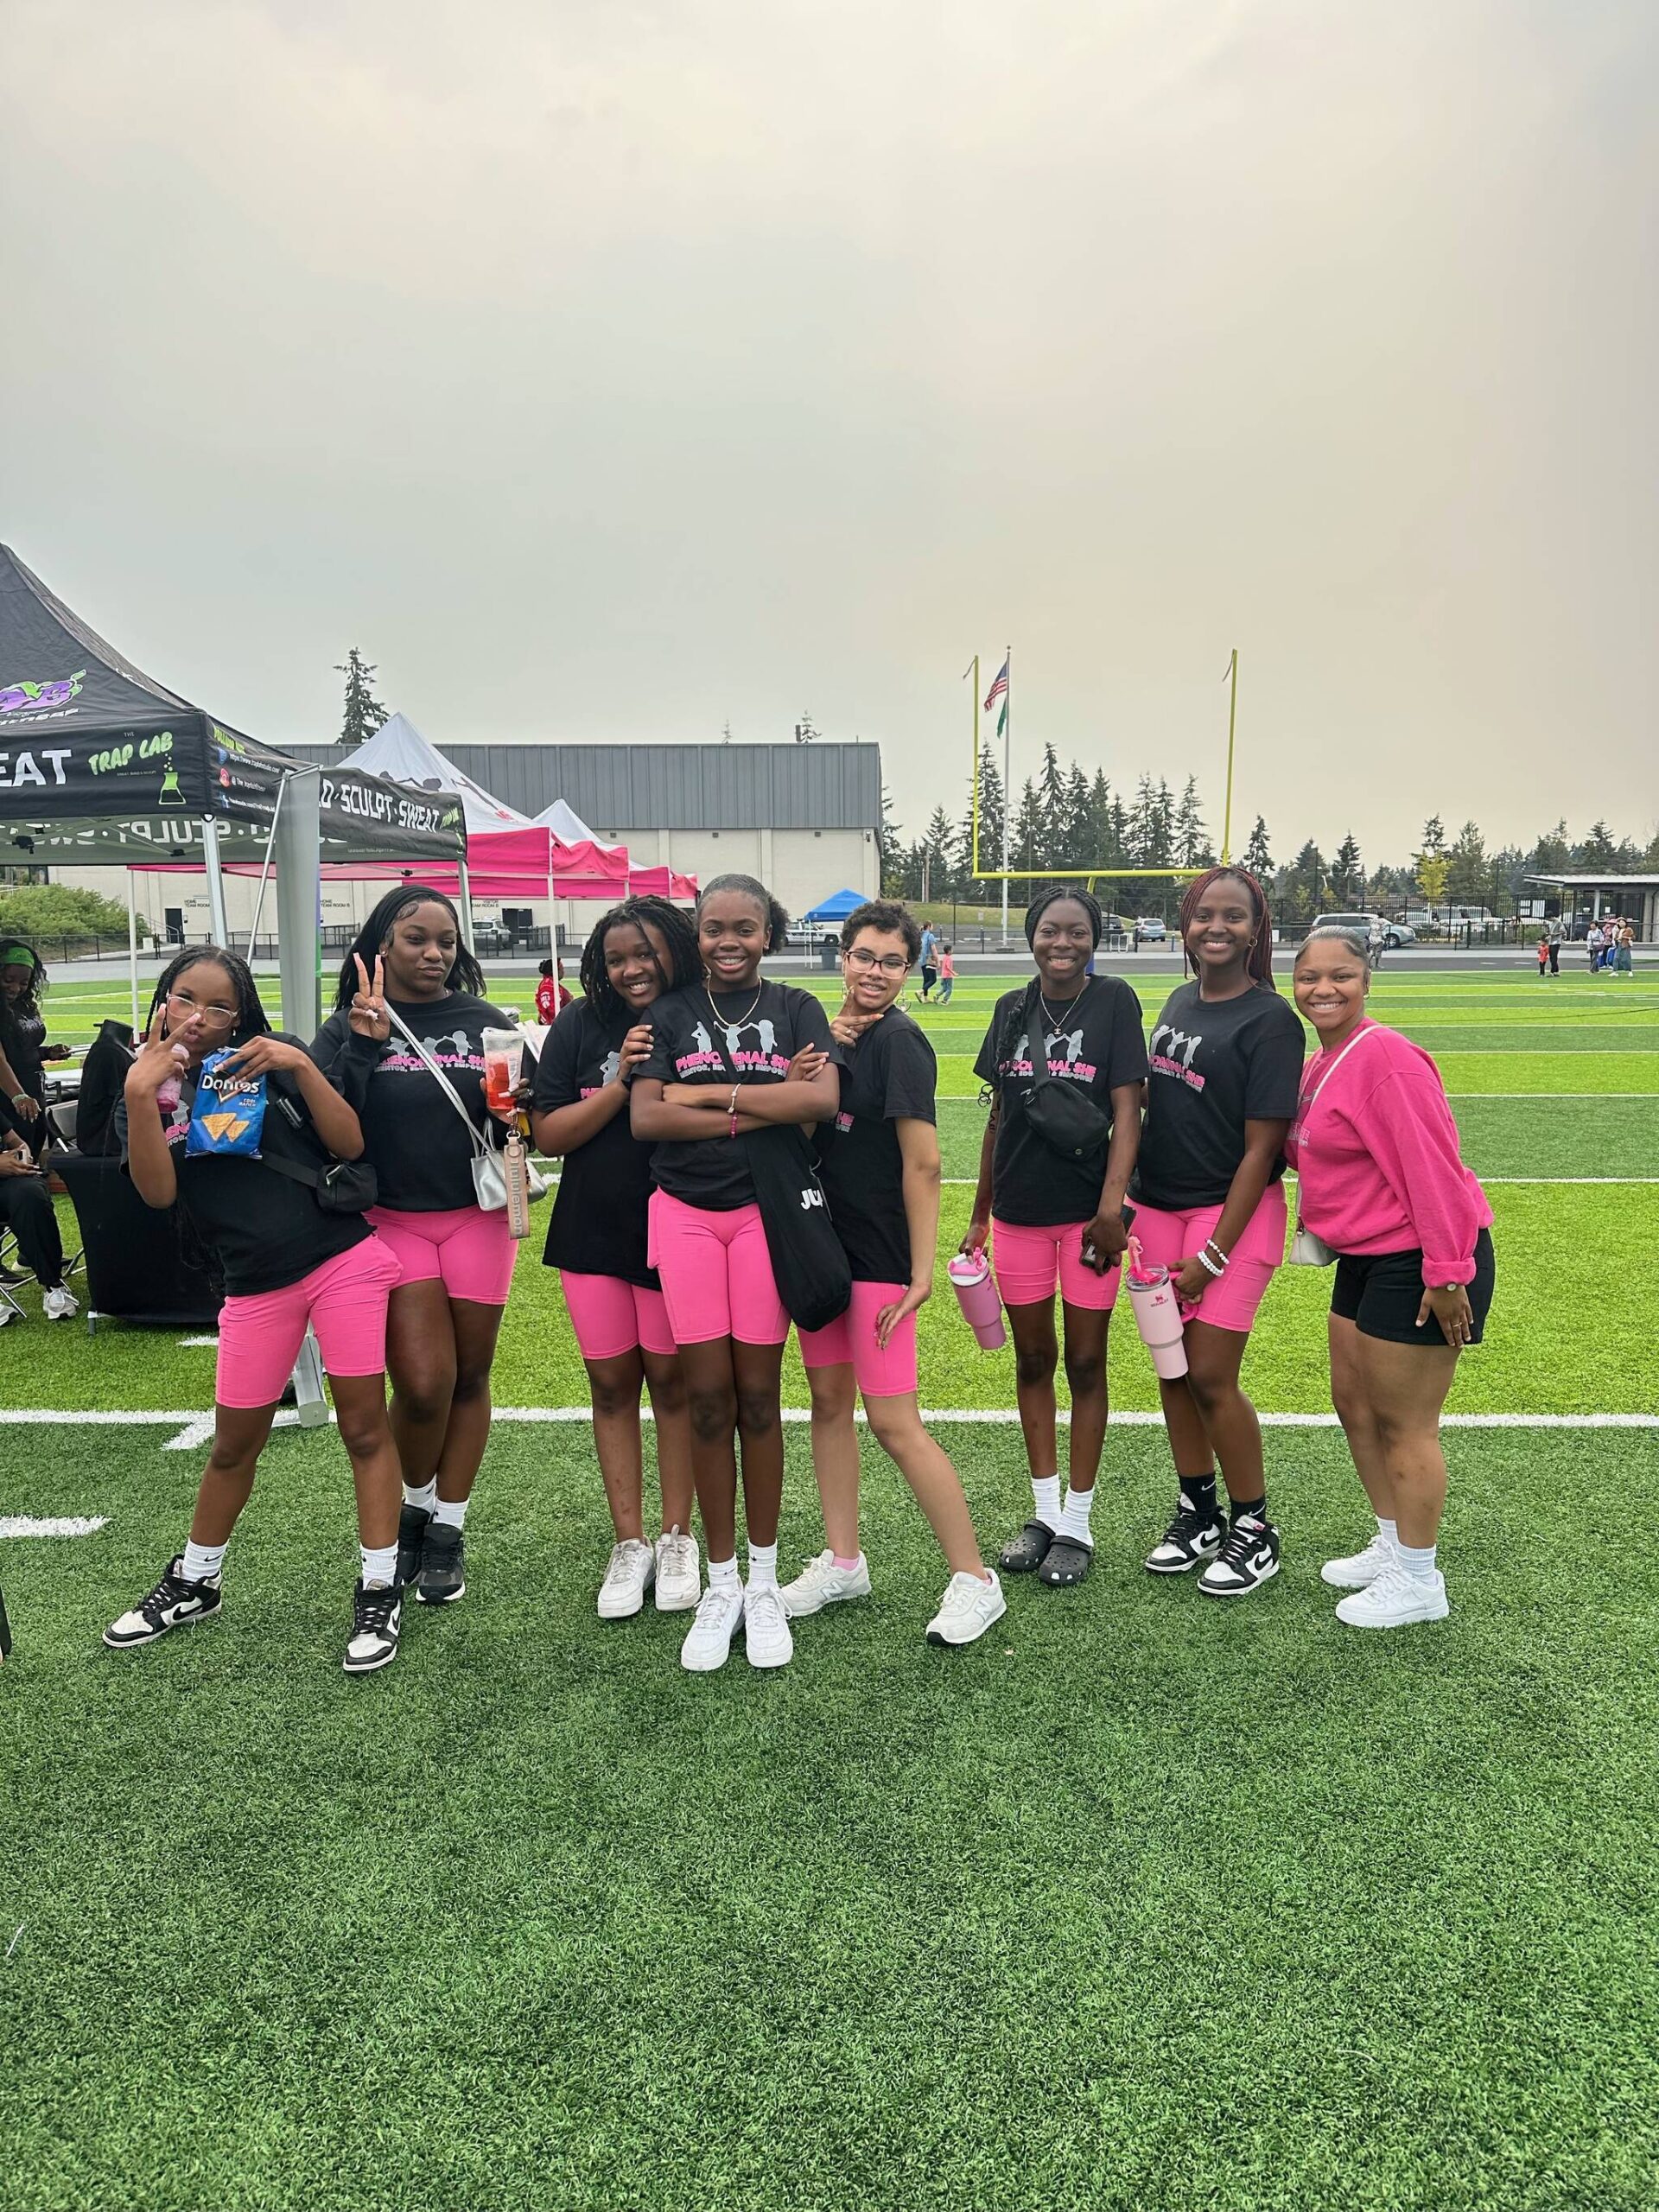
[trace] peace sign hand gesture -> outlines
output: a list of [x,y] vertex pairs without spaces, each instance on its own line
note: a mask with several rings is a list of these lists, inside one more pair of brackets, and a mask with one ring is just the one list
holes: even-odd
[[349,1024],[353,1033],[381,1043],[390,1039],[391,1021],[385,1006],[383,957],[377,954],[372,982],[361,956],[353,955],[359,983],[349,1012]]

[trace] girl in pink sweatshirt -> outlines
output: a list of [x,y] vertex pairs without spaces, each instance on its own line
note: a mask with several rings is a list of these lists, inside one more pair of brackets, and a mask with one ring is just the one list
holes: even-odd
[[1445,1618],[1449,1607],[1435,1553],[1447,1481],[1438,1425],[1463,1346],[1480,1341],[1493,1290],[1492,1212],[1478,1181],[1460,1159],[1458,1134],[1437,1066],[1428,1053],[1366,1014],[1370,975],[1366,942],[1355,932],[1333,925],[1311,934],[1297,955],[1294,983],[1296,1003],[1322,1046],[1306,1070],[1287,1153],[1297,1173],[1299,1228],[1326,1246],[1338,1264],[1329,1325],[1333,1402],[1377,1522],[1377,1534],[1361,1553],[1325,1565],[1325,1581],[1352,1592],[1338,1605],[1338,1618],[1351,1626],[1389,1627]]

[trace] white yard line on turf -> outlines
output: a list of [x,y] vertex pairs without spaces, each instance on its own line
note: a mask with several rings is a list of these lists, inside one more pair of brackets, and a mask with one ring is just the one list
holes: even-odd
[[[105,1409],[93,1414],[55,1409],[7,1409],[0,1414],[0,1421],[13,1425],[59,1425],[67,1420],[141,1426],[184,1425],[161,1446],[170,1451],[199,1448],[213,1438],[214,1416],[211,1411],[193,1414],[143,1410],[124,1413]],[[1659,1430],[1659,1414],[1603,1413],[1578,1414],[1457,1414],[1442,1416],[1442,1427],[1473,1429]],[[587,1426],[592,1419],[589,1407],[571,1406],[543,1408],[495,1407],[492,1419],[506,1424]],[[1007,1407],[979,1408],[923,1408],[920,1417],[931,1423],[1007,1427],[1019,1424],[1018,1410]],[[1261,1424],[1271,1427],[1331,1429],[1338,1426],[1335,1413],[1260,1412]],[[1111,1422],[1117,1427],[1158,1427],[1163,1424],[1162,1413],[1152,1411],[1113,1411]],[[809,1408],[784,1408],[781,1419],[787,1425],[804,1425],[811,1420]],[[277,1414],[275,1427],[286,1429],[299,1426],[291,1408]],[[652,1419],[648,1404],[640,1409],[643,1420]],[[1057,1419],[1069,1423],[1069,1413],[1062,1408]],[[867,1419],[861,1408],[855,1416],[860,1422]]]
[[95,1533],[107,1525],[107,1516],[41,1518],[0,1516],[0,1540],[53,1537],[79,1537]]

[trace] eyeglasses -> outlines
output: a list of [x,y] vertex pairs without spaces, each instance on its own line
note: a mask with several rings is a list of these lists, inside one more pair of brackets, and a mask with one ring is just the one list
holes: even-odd
[[181,1019],[195,1016],[206,1026],[232,1027],[237,1020],[237,1008],[213,1004],[200,1005],[181,992],[168,993],[166,1003],[170,1010],[177,1010]]
[[893,976],[905,974],[910,963],[906,957],[896,954],[878,956],[862,948],[854,948],[845,954],[848,964],[867,971],[878,968],[887,975]]

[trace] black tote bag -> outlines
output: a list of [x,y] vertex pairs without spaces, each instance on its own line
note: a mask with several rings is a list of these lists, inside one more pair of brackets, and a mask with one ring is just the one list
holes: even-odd
[[849,1264],[833,1224],[804,1127],[781,1124],[747,1132],[741,1138],[765,1229],[772,1269],[782,1302],[798,1329],[821,1329],[846,1312],[851,1301],[852,1281]]

